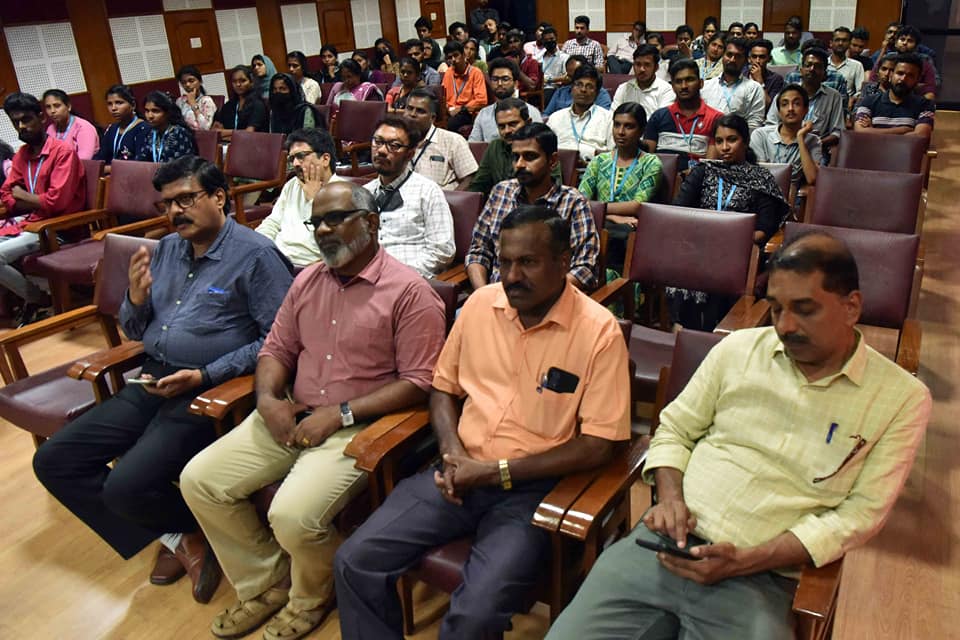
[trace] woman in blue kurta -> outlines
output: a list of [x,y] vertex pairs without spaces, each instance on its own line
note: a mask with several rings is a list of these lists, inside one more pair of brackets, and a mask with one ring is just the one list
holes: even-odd
[[144,106],[144,116],[151,128],[150,133],[145,136],[137,151],[136,160],[161,163],[165,163],[183,156],[196,154],[196,147],[193,133],[184,123],[182,113],[169,94],[155,90],[146,96]]

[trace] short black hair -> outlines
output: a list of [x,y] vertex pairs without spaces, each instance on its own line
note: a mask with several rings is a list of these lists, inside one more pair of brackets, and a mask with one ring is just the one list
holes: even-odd
[[305,75],[308,70],[308,63],[307,58],[302,51],[295,50],[290,52],[286,55],[287,60],[293,58],[297,59],[298,62]]
[[730,38],[726,38],[724,44],[724,48],[731,46],[738,48],[745,56],[747,54],[751,46],[746,39],[739,37],[734,37]]
[[759,26],[757,23],[753,22],[746,22],[744,26],[744,30],[745,32],[749,30],[751,26],[759,32],[760,30]]
[[459,28],[465,31],[469,31],[467,26],[464,22],[455,21],[448,26],[448,34],[452,36],[455,30]]
[[552,25],[548,25],[543,28],[541,35],[541,38],[549,34],[557,35],[556,29]]
[[463,53],[463,44],[455,40],[451,40],[447,41],[443,48],[443,52],[444,56],[459,52],[459,53]]
[[566,62],[568,63],[572,60],[577,62],[583,65],[591,64],[589,60],[584,55],[580,54],[572,54],[574,55],[569,55]]
[[743,31],[745,29],[744,24],[738,21],[734,21],[729,24],[727,30],[728,32],[734,29],[735,28],[739,28]]
[[802,32],[803,30],[803,25],[802,20],[799,16],[795,15],[790,17],[789,17],[785,24],[785,28],[790,27],[794,28]]
[[579,66],[574,72],[570,83],[574,83],[579,80],[586,78],[591,78],[595,80],[597,93],[602,87],[602,80],[599,71],[590,63]]
[[909,36],[914,38],[917,44],[922,43],[922,35],[919,29],[911,25],[904,25],[899,28],[896,34],[895,38],[898,39],[905,36]]
[[708,16],[703,20],[702,25],[702,31],[705,31],[708,25],[712,24],[715,28],[715,29],[719,30],[719,21],[717,17],[713,16]]
[[652,57],[655,65],[659,63],[660,59],[660,54],[657,48],[652,45],[647,44],[643,44],[637,46],[633,54],[633,59],[636,60],[642,57]]
[[355,75],[359,77],[363,73],[362,69],[359,64],[351,58],[341,61],[339,64],[339,68],[342,70],[346,70]]
[[193,65],[185,65],[178,70],[176,78],[177,77],[178,81],[182,82],[184,76],[192,76],[197,78],[200,82],[200,95],[206,95],[206,91],[203,87],[203,76],[199,69]]
[[206,194],[213,195],[218,190],[223,190],[225,195],[224,213],[229,212],[230,204],[228,181],[222,171],[213,163],[201,157],[194,155],[186,155],[161,165],[155,172],[152,183],[156,191],[161,191],[164,186],[179,180],[194,177]]
[[654,31],[655,32],[647,32],[645,35],[645,42],[648,43],[653,39],[655,39],[659,41],[662,46],[664,42],[662,34]]
[[399,59],[398,64],[398,69],[404,65],[408,64],[414,68],[415,72],[419,75],[421,71],[421,65],[419,61],[414,58],[406,56]]
[[514,133],[512,137],[513,141],[534,139],[548,157],[557,152],[558,144],[557,137],[552,129],[543,123],[530,123],[521,128]]
[[584,24],[589,30],[590,24],[590,17],[583,15],[579,15],[574,18],[574,25],[579,24]]
[[675,33],[675,37],[678,38],[681,34],[686,33],[692,38],[695,36],[693,29],[690,25],[682,24],[676,28]]
[[405,48],[409,50],[411,48],[422,48],[422,41],[418,38],[412,38],[407,40],[403,43]]
[[854,29],[851,33],[851,39],[858,39],[866,41],[869,41],[870,37],[870,33],[865,27],[859,26]]
[[376,126],[388,126],[403,130],[406,134],[411,148],[416,147],[422,140],[422,135],[419,129],[414,126],[410,121],[403,117],[398,115],[389,115]]
[[412,89],[407,98],[409,105],[409,99],[415,98],[428,100],[430,106],[429,109],[433,114],[438,116],[440,115],[439,104],[439,100],[436,93],[423,87]]
[[47,98],[52,96],[61,101],[65,105],[69,107],[71,106],[71,102],[69,97],[67,93],[62,90],[58,89],[47,89],[43,94],[41,100],[45,102]]
[[[843,241],[823,231],[809,231],[798,235],[782,245],[775,251],[768,264],[768,269],[770,273],[780,270],[789,271],[806,275],[818,271],[823,274],[823,290],[845,296],[859,289],[859,276],[857,263],[852,253]],[[803,246],[800,241],[814,237],[826,237],[839,244],[832,249],[821,246]]]
[[901,53],[896,55],[895,62],[897,64],[910,64],[915,66],[918,70],[918,72],[922,73],[924,64],[920,55],[910,52],[912,53]]
[[818,47],[811,47],[802,52],[802,57],[805,58],[812,55],[818,58],[823,64],[825,70],[828,66],[829,54],[825,49]]
[[433,28],[433,22],[428,17],[424,16],[420,16],[414,23],[415,30],[419,30],[421,28],[425,28],[431,32]]
[[800,84],[788,84],[781,89],[780,93],[775,97],[775,102],[779,111],[779,98],[785,93],[789,91],[797,92],[801,97],[805,108],[809,109],[809,96]]
[[619,105],[612,115],[615,117],[618,115],[629,115],[636,121],[639,128],[642,133],[646,126],[647,122],[646,112],[643,106],[636,102],[626,102]]
[[551,248],[555,256],[571,250],[570,240],[571,234],[570,222],[561,216],[557,210],[549,206],[537,204],[533,205],[519,205],[505,217],[501,225],[501,232],[505,230],[511,230],[523,225],[541,223],[547,226],[551,234]]
[[839,32],[842,33],[846,33],[847,35],[852,37],[852,32],[848,27],[844,26],[840,26],[833,29],[832,33],[835,34]]
[[491,79],[493,71],[497,69],[505,69],[509,70],[513,77],[514,81],[518,81],[520,76],[520,70],[518,64],[513,59],[505,57],[498,57],[488,63],[488,74]]
[[311,128],[301,128],[293,131],[286,136],[285,145],[288,152],[294,143],[305,143],[319,156],[326,154],[330,155],[332,159],[336,158],[335,144],[329,132],[325,129]]
[[813,48],[819,48],[825,51],[829,49],[828,43],[821,39],[817,38],[812,38],[803,42],[801,46],[801,51],[804,52],[808,49]]
[[509,97],[497,101],[495,104],[495,116],[499,113],[514,109],[518,110],[520,116],[522,120],[527,121],[530,119],[529,112],[529,107],[526,102],[518,98]]
[[761,47],[766,49],[768,57],[772,53],[772,49],[774,48],[773,44],[770,40],[761,38],[750,42],[749,45],[750,49],[757,47]]
[[669,67],[668,72],[672,79],[674,77],[682,70],[691,70],[699,76],[699,68],[695,60],[688,58],[678,58]]
[[135,107],[136,107],[136,98],[132,88],[124,84],[114,84],[107,89],[104,96],[105,99],[112,95],[116,95]]
[[43,107],[39,100],[30,93],[16,92],[8,95],[4,101],[3,106],[4,111],[9,115],[12,111],[32,112],[38,115],[43,112]]
[[522,42],[524,38],[524,34],[520,29],[513,28],[508,31],[505,35],[505,40],[508,41],[513,40],[517,40]]

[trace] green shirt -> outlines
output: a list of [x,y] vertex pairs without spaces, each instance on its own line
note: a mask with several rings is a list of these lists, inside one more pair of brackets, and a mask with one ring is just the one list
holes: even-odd
[[[489,194],[495,184],[514,177],[513,160],[510,146],[501,138],[491,140],[484,154],[468,190]],[[556,182],[561,180],[560,167],[558,163],[550,173]]]
[[613,192],[611,192],[611,174],[614,169],[613,153],[602,153],[592,159],[587,167],[579,188],[588,200],[596,200],[604,202],[648,202],[656,195],[661,178],[662,164],[657,154],[644,153],[638,157],[636,167],[631,171],[626,167],[617,168]]

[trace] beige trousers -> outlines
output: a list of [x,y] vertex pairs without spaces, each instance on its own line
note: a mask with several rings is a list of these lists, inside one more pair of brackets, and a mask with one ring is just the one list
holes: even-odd
[[[291,606],[297,610],[312,609],[322,604],[331,596],[333,587],[332,563],[342,538],[332,523],[334,516],[366,486],[367,474],[354,468],[354,460],[343,455],[344,448],[365,425],[357,425],[337,431],[319,446],[303,449],[288,447],[275,442],[259,413],[255,410],[241,424],[195,456],[181,472],[181,492],[212,546],[226,575],[243,601],[254,598],[290,574],[292,582],[290,594]],[[269,528],[263,524],[248,497],[257,490],[278,480],[283,480],[268,512]]]

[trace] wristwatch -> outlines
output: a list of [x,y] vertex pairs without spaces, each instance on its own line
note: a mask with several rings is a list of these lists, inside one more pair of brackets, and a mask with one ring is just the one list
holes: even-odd
[[507,459],[500,459],[498,462],[500,477],[500,484],[503,489],[508,491],[512,489],[512,482],[509,470],[509,464]]
[[354,425],[355,421],[353,413],[350,407],[348,402],[344,402],[340,404],[341,421],[344,428],[349,427]]

